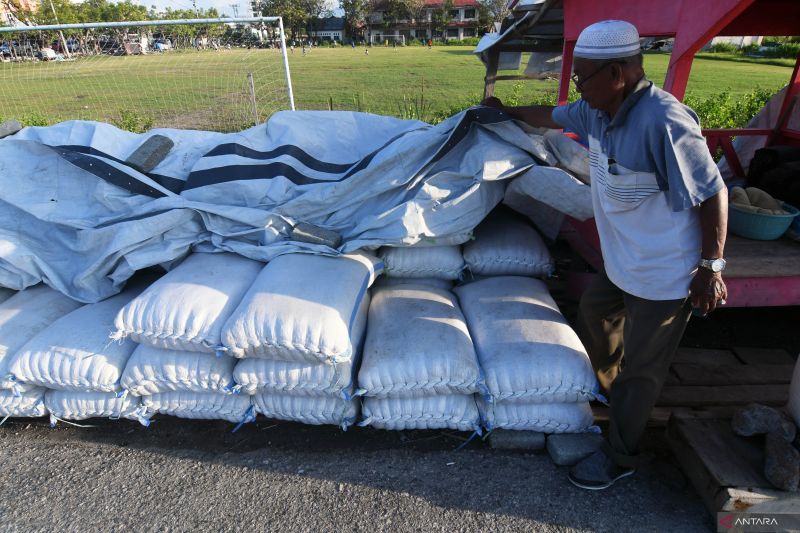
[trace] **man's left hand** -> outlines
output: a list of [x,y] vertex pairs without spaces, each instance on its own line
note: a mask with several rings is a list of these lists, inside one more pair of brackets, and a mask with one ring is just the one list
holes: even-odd
[[727,289],[720,273],[715,273],[708,269],[700,267],[690,285],[690,295],[692,306],[704,315],[710,313],[720,305],[724,305],[727,295]]

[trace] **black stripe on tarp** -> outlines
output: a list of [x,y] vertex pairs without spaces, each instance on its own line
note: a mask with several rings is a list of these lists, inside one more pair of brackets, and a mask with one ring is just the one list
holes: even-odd
[[156,174],[145,174],[150,178],[163,187],[171,192],[178,194],[182,191],[184,187],[186,182],[182,180],[168,176],[164,175]]
[[107,182],[125,189],[133,193],[158,198],[166,196],[164,193],[142,182],[130,175],[97,157],[66,148],[50,146],[53,150],[65,160],[77,167]]
[[[113,161],[126,166],[130,166],[128,162],[120,159],[90,146],[76,145],[57,145],[50,148],[64,149],[88,155],[96,156]],[[146,175],[168,190],[177,194],[181,192],[185,184],[185,181],[169,176],[159,174],[147,173]]]
[[[366,156],[340,178],[327,180],[310,177],[283,163],[272,163],[265,165],[238,165],[224,166],[192,172],[188,177],[184,190],[233,181],[257,179],[269,179],[283,176],[299,186],[316,183],[332,183],[342,181],[367,167],[376,156],[390,145],[407,134],[425,128],[416,128],[402,133],[392,138],[382,146]],[[425,165],[427,167],[437,162],[464,140],[473,124],[485,125],[505,122],[514,120],[510,115],[491,107],[479,106],[467,110],[459,123],[451,132],[446,142]],[[531,154],[534,160],[541,165],[547,164]]]
[[312,156],[297,146],[291,145],[284,145],[269,151],[260,151],[235,143],[227,143],[216,147],[202,157],[207,157],[228,155],[232,155],[254,160],[265,160],[274,159],[281,156],[288,155],[299,161],[306,167],[316,171],[337,174],[345,172],[352,167],[355,163],[336,164],[322,161]]
[[188,190],[200,187],[233,181],[243,180],[268,179],[279,177],[285,177],[298,186],[317,183],[333,183],[343,181],[368,166],[377,154],[402,137],[408,134],[425,128],[417,128],[399,134],[392,138],[383,145],[366,156],[341,177],[327,180],[310,177],[303,174],[289,165],[282,163],[272,163],[264,165],[238,165],[219,167],[191,172],[188,178],[184,190]]

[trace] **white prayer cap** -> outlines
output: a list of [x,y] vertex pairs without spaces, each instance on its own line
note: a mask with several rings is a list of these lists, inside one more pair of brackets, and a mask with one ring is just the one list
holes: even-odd
[[636,55],[640,52],[639,34],[635,26],[628,22],[617,20],[605,20],[593,24],[585,28],[578,37],[574,51],[574,57],[597,60],[604,60],[630,57]]

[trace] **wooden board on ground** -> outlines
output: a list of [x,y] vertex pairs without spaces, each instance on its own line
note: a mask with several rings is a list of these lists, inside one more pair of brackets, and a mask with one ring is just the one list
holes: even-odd
[[[729,365],[707,365],[683,363],[677,363],[672,366],[671,370],[677,377],[678,383],[682,385],[753,385],[776,384],[786,384],[790,382],[793,371],[793,365],[763,364],[747,365],[743,364]],[[665,385],[671,385],[668,380]]]
[[684,473],[688,477],[713,517],[718,511],[745,511],[753,505],[767,501],[794,498],[794,494],[777,490],[763,476],[763,437],[744,438],[735,435],[731,429],[729,419],[716,418],[688,413],[675,413],[667,423],[667,439]]
[[660,406],[687,406],[691,407],[708,406],[745,405],[751,403],[759,403],[769,405],[783,405],[788,402],[789,394],[789,384],[770,384],[768,385],[684,386],[664,386],[661,394],[656,404]]
[[743,347],[734,347],[733,350],[736,355],[743,363],[752,365],[761,364],[786,365],[794,365],[794,360],[787,351],[780,349],[757,348]]
[[741,363],[731,351],[722,349],[708,349],[680,347],[676,352],[672,362],[674,364],[678,363],[699,364],[711,366],[712,365],[735,365]]

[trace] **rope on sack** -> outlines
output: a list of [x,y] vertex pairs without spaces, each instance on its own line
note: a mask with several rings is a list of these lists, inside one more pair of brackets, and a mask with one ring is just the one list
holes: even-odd
[[60,418],[51,413],[50,416],[50,427],[55,429],[57,422],[62,422],[66,424],[81,428],[95,428],[99,426],[93,425],[85,425],[79,424],[66,420]]
[[230,433],[236,433],[243,426],[247,423],[255,421],[256,417],[255,410],[253,405],[250,405],[246,411],[242,419],[234,428]]

